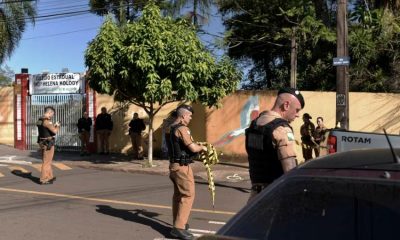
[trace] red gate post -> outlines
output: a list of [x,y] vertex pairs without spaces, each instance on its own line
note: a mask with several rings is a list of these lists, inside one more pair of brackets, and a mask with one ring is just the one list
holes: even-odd
[[27,111],[26,106],[27,108],[27,102],[29,78],[29,73],[22,73],[18,74],[15,74],[14,95],[14,147],[21,150],[27,150],[26,141],[26,127]]
[[92,128],[90,134],[89,142],[88,151],[92,153],[96,153],[97,149],[97,141],[95,129],[96,109],[96,92],[92,89],[89,86],[85,78],[85,83],[86,103],[86,111],[88,112],[89,116],[92,120]]

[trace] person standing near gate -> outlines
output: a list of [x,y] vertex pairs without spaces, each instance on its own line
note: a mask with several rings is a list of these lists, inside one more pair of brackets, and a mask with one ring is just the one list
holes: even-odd
[[133,151],[133,155],[134,159],[143,160],[143,155],[142,136],[142,132],[146,127],[144,123],[143,119],[139,118],[138,112],[137,114],[136,111],[133,115],[133,119],[130,121],[129,126],[129,134],[131,138],[132,147]]
[[79,136],[81,141],[81,151],[80,155],[82,156],[86,155],[90,155],[88,149],[90,134],[90,132],[92,124],[92,120],[89,116],[87,112],[83,112],[83,117],[79,119],[77,124]]
[[95,122],[95,126],[98,139],[99,139],[100,147],[100,154],[109,154],[109,138],[111,134],[111,132],[113,128],[113,122],[110,114],[106,112],[108,110],[104,107],[101,108],[101,113],[97,115]]
[[42,156],[42,163],[40,180],[40,184],[44,185],[45,184],[51,184],[55,181],[56,177],[53,176],[52,167],[52,161],[54,156],[55,140],[55,134],[59,131],[60,127],[60,123],[56,122],[54,125],[51,120],[54,115],[55,111],[53,107],[49,106],[44,108],[44,114],[36,123],[38,130],[39,135],[38,138],[38,143],[41,150]]
[[175,121],[171,126],[170,131],[170,135],[168,147],[170,148],[169,153],[170,163],[169,168],[170,174],[169,176],[173,183],[174,187],[174,192],[172,202],[173,223],[173,227],[170,234],[180,239],[184,239],[189,240],[194,238],[193,234],[188,231],[188,221],[195,195],[195,187],[192,169],[190,165],[193,161],[192,159],[201,151],[207,151],[207,147],[199,145],[194,142],[190,132],[190,129],[187,127],[192,118],[193,111],[192,107],[186,105],[182,105],[177,108],[177,117]]

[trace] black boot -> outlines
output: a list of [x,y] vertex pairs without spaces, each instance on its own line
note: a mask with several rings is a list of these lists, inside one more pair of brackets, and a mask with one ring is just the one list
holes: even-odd
[[180,229],[173,227],[170,233],[170,234],[175,237],[180,239],[187,240],[192,240],[194,239],[194,235],[192,234],[188,231],[184,229]]

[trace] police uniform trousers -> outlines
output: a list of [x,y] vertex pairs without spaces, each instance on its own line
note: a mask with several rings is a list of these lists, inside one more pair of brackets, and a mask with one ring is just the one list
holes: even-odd
[[106,129],[101,129],[103,130],[98,130],[96,131],[98,139],[99,139],[100,148],[100,152],[107,153],[109,152],[109,140],[110,130]]
[[55,149],[54,144],[48,151],[45,146],[41,146],[42,152],[42,163],[40,181],[41,183],[46,182],[47,182],[52,179],[53,179],[52,162],[54,155],[54,151]]
[[81,152],[88,152],[88,148],[90,135],[90,132],[86,131],[82,131],[80,134],[81,146]]
[[134,158],[139,158],[139,159],[143,157],[143,149],[142,138],[141,133],[138,133],[134,132],[130,134],[132,144],[133,154]]
[[256,196],[271,183],[253,183],[252,186],[250,193],[249,199],[248,199],[247,203],[251,202],[254,198]]
[[305,161],[309,160],[313,158],[312,154],[313,150],[312,146],[308,145],[309,144],[302,143],[302,154]]
[[191,168],[189,164],[180,166],[178,163],[171,163],[169,167],[170,172],[170,176],[169,176],[173,183],[174,187],[174,192],[172,200],[173,226],[179,229],[185,229],[185,224],[187,224],[194,200],[195,194],[195,186],[192,168]]

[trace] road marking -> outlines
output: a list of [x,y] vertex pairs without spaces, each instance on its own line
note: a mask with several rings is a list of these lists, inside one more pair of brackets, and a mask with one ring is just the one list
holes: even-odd
[[[106,199],[86,197],[57,193],[46,192],[42,192],[27,190],[7,188],[4,188],[0,187],[0,191],[11,192],[24,193],[31,194],[48,196],[64,198],[71,199],[83,200],[96,202],[117,204],[134,206],[145,207],[165,209],[171,209],[171,207],[169,206],[160,205],[154,204],[150,204],[135,202],[122,201],[118,200]],[[223,211],[210,210],[204,209],[198,209],[194,208],[190,211],[193,212],[208,213],[226,215],[233,215],[237,214],[235,212]]]
[[61,170],[71,170],[72,168],[62,163],[52,163],[52,165],[60,169]]
[[31,172],[19,166],[8,166],[8,168],[12,171],[19,171],[23,173],[29,173]]
[[203,234],[205,233],[208,234],[215,234],[216,232],[217,231],[204,230],[198,229],[194,229],[190,228],[189,230],[192,232],[204,233]]
[[222,225],[226,224],[226,222],[212,221],[207,222],[210,224]]
[[[25,165],[29,165],[33,163],[29,161],[19,160],[14,160],[13,158],[17,156],[3,157],[5,156],[1,157],[0,156],[0,163],[16,164]],[[2,158],[8,158],[6,159],[1,159]]]

